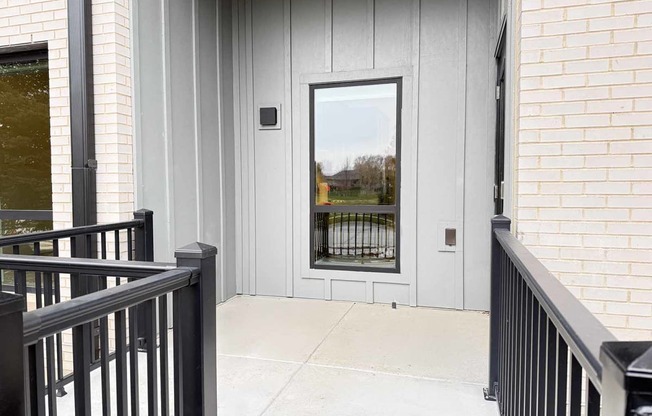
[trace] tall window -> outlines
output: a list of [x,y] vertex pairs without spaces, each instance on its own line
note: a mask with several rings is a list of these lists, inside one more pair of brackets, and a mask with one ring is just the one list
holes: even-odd
[[314,85],[310,86],[312,182],[311,203],[311,267],[318,268],[399,272],[400,133],[401,129],[401,79],[379,80]]
[[52,229],[52,194],[51,171],[49,86],[47,50],[25,52],[8,54],[0,54],[0,235],[8,235]]

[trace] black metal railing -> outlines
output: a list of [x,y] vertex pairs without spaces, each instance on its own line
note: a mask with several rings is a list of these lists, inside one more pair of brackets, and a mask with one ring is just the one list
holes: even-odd
[[362,260],[366,259],[391,260],[396,259],[396,227],[394,214],[380,213],[363,213],[334,212],[330,213],[315,213],[314,238],[314,248],[316,262],[327,258],[341,260]]
[[[94,395],[92,400],[101,401],[102,414],[137,415],[146,402],[147,414],[206,415],[216,415],[216,248],[196,243],[176,251],[177,265],[95,259],[70,259],[17,255],[0,255],[0,266],[14,271],[70,274],[82,285],[86,284],[86,276],[110,276],[114,279],[127,278],[128,282],[94,292],[24,313],[23,295],[0,293],[0,325],[3,341],[0,345],[0,415],[57,415],[55,359],[52,354],[54,337],[66,329],[73,330],[73,377],[75,415],[91,415],[91,390],[90,339],[91,323],[98,320],[103,330],[102,345],[108,345],[108,318],[114,320],[115,358],[114,371],[109,365],[109,348],[103,348],[99,368],[101,379],[101,394]],[[138,325],[134,312],[139,305],[148,305],[145,353],[139,353],[135,345]],[[167,329],[168,294],[172,294],[173,330]],[[145,378],[140,380],[138,361],[144,356],[146,363]],[[147,398],[139,398],[139,385],[146,385]],[[111,397],[111,385],[114,381],[116,388],[115,398]],[[172,332],[172,347],[168,342],[168,331]],[[168,383],[172,373],[173,385]]]
[[[115,223],[75,227],[67,229],[38,232],[11,236],[0,237],[0,252],[36,256],[31,261],[35,263],[55,257],[92,258],[138,261],[153,261],[153,211],[143,209],[135,212],[133,220]],[[62,275],[58,272],[48,273],[38,270],[14,270],[0,263],[0,291],[23,295],[24,311],[56,304],[62,302]],[[64,350],[62,333],[57,333],[53,344],[47,346],[47,354],[53,354],[56,362],[56,393],[60,396],[66,395],[64,386],[72,380],[71,373],[65,370],[63,360]],[[63,279],[70,283],[70,294],[73,298],[107,288],[107,277],[84,276],[84,285],[79,284],[78,274]],[[93,323],[90,337],[93,354],[90,358],[92,365],[98,366],[101,354],[101,339],[107,335],[99,320]],[[148,312],[144,311],[139,316],[140,323],[139,332],[140,346],[144,348],[145,333],[147,326],[144,320]],[[115,284],[120,284],[121,280],[117,279]]]
[[[497,401],[501,415],[617,415],[641,415],[652,414],[652,408],[648,408],[648,413],[639,413],[641,404],[632,407],[624,403],[614,404],[618,398],[634,392],[628,384],[623,384],[624,374],[611,365],[611,376],[621,382],[620,387],[610,384],[610,388],[605,388],[605,371],[603,364],[608,357],[617,355],[608,353],[621,349],[625,343],[618,342],[602,323],[571,294],[510,232],[510,219],[497,215],[492,221],[491,307],[489,377],[485,398]],[[652,405],[652,348],[652,343],[636,343],[641,350],[639,355],[630,354],[624,361],[632,362],[647,349],[651,359],[644,365],[638,364],[639,368],[645,367],[649,373],[647,381],[643,378],[636,379],[647,393],[647,406]]]

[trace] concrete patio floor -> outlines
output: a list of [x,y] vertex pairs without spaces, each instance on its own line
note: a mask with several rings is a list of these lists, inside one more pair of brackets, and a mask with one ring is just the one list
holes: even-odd
[[[498,414],[496,403],[484,401],[482,391],[487,378],[488,336],[489,316],[483,313],[404,307],[393,309],[388,305],[252,296],[238,296],[217,307],[218,335],[218,411],[220,416],[318,415],[322,416],[399,415],[403,416],[430,415],[440,416],[457,415],[494,416]],[[139,365],[140,414],[147,414],[146,355],[140,352]],[[91,373],[91,385],[93,414],[101,414],[101,387],[100,372],[99,368]],[[66,388],[69,394],[57,399],[59,414],[74,414],[74,389],[71,383]],[[115,361],[110,362],[111,378],[111,408],[115,413]]]
[[240,296],[218,306],[218,394],[219,414],[231,416],[264,415],[498,415],[496,404],[483,399],[482,389],[486,383],[488,347],[488,315],[481,313],[402,307],[394,310],[387,305],[281,298]]

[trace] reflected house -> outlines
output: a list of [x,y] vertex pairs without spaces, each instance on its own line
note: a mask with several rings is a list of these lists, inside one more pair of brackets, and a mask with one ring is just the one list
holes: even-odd
[[325,176],[324,179],[329,185],[331,190],[347,190],[361,187],[360,186],[360,180],[361,176],[358,171],[354,170],[343,170],[331,176]]

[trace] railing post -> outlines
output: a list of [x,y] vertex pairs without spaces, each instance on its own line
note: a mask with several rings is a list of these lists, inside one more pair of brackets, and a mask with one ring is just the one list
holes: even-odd
[[141,220],[144,222],[143,226],[135,229],[135,260],[140,261],[154,261],[153,236],[153,211],[145,209],[142,209],[134,212],[134,218]]
[[0,292],[0,336],[2,340],[0,344],[0,415],[25,415],[25,388],[24,365],[23,318],[23,296]]
[[[153,211],[145,209],[140,209],[134,213],[134,219],[143,220],[143,226],[135,228],[135,261],[154,261],[153,238]],[[152,312],[149,304],[144,304],[134,307],[137,316],[138,350],[145,351],[147,347],[146,339],[149,332],[152,320],[151,318]]]
[[173,311],[174,369],[175,415],[213,415],[217,414],[216,304],[216,260],[217,248],[200,243],[194,243],[175,251],[178,267],[191,267],[200,269],[199,282],[174,292]]
[[602,414],[612,416],[646,416],[652,414],[652,342],[646,341],[642,342],[606,342],[601,345],[600,360],[602,364]]
[[511,220],[503,215],[497,215],[492,218],[491,223],[491,265],[490,288],[490,339],[489,362],[489,371],[488,386],[484,390],[484,396],[486,400],[496,400],[496,388],[498,380],[499,356],[499,345],[500,335],[499,331],[501,318],[499,314],[501,301],[500,296],[502,283],[502,279],[500,267],[501,261],[501,249],[500,244],[495,236],[495,231],[499,229],[510,230]]

